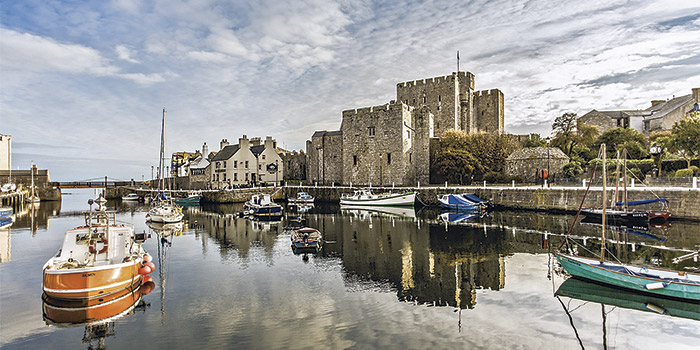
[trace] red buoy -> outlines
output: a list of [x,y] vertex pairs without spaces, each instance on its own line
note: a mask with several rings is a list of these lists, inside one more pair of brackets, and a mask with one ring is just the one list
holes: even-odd
[[152,270],[149,266],[141,266],[143,267],[139,268],[138,272],[140,275],[144,275],[144,276],[149,274],[153,271]]

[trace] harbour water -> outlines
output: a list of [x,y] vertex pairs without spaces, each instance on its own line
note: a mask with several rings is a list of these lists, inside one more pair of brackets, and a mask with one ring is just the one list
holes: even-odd
[[[467,221],[446,223],[435,210],[342,210],[337,206],[318,206],[302,214],[285,207],[287,218],[300,216],[322,232],[325,243],[318,254],[295,255],[290,246],[289,222],[259,222],[237,217],[238,205],[186,207],[183,227],[150,227],[145,224],[146,205],[111,200],[107,206],[118,210],[117,220],[133,226],[135,231],[152,234],[143,246],[153,255],[157,267],[152,276],[157,287],[106,322],[70,323],[48,317],[41,298],[42,264],[59,249],[65,230],[81,225],[87,200],[95,196],[92,190],[72,190],[61,203],[43,202],[37,210],[21,209],[13,226],[0,232],[3,261],[0,265],[0,347],[4,349],[76,349],[103,346],[108,349],[147,348],[163,349],[228,348],[255,349],[438,349],[459,348],[482,349],[578,349],[582,348],[651,349],[696,349],[700,341],[700,305],[663,301],[601,289],[589,284],[568,284],[561,296],[554,296],[566,278],[547,252],[558,247],[573,217],[532,212],[501,211]],[[614,232],[611,246],[622,260],[680,268],[700,266],[692,260],[674,266],[670,260],[698,247],[700,228],[696,222],[673,221],[669,226]],[[580,224],[573,228],[583,254],[599,245],[600,228],[593,224]]]

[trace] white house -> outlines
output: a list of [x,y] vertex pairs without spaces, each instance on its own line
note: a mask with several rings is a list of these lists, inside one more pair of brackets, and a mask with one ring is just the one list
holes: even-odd
[[228,186],[257,185],[264,183],[277,185],[283,178],[283,163],[275,148],[275,142],[269,135],[263,144],[260,144],[260,138],[249,139],[244,134],[238,144],[230,145],[226,139],[221,141],[219,152],[211,159],[210,170],[210,183],[212,188],[224,188]]

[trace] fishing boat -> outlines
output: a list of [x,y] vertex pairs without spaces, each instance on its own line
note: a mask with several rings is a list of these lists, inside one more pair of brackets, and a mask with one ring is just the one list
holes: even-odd
[[629,309],[655,313],[677,317],[700,320],[700,304],[667,298],[662,298],[647,294],[639,293],[633,291],[623,290],[582,280],[575,278],[569,278],[561,284],[555,294],[558,296],[562,296],[583,301],[597,303]]
[[124,201],[138,201],[140,197],[137,193],[131,193],[126,195],[121,198]]
[[321,249],[322,243],[322,238],[321,234],[319,230],[312,228],[307,227],[296,230],[291,236],[292,248],[295,253],[310,252],[317,252]]
[[120,317],[127,314],[137,306],[142,299],[143,295],[148,294],[155,286],[154,282],[150,280],[140,285],[125,289],[107,296],[91,299],[70,300],[54,299],[45,294],[42,295],[42,300],[43,318],[48,324],[56,326],[70,326],[106,322]]
[[9,226],[14,222],[13,213],[13,208],[8,206],[3,206],[1,207],[0,208],[0,228],[10,227]]
[[176,198],[175,197],[174,202],[181,205],[197,205],[199,204],[201,199],[201,195],[197,193],[191,192],[185,197],[180,198]]
[[470,211],[479,210],[486,210],[490,206],[489,202],[480,198],[473,194],[444,194],[442,195],[438,195],[438,201],[441,207],[452,210],[466,210]]
[[161,223],[173,223],[181,221],[184,217],[181,207],[173,202],[171,198],[166,197],[164,182],[164,151],[165,139],[164,135],[165,121],[165,109],[163,109],[160,151],[158,173],[158,192],[156,198],[152,202],[152,206],[146,216],[146,221]]
[[301,204],[305,204],[314,203],[314,197],[310,195],[306,192],[298,192],[296,197],[294,198],[288,198],[288,203]]
[[370,189],[361,189],[353,191],[355,192],[351,195],[345,195],[341,196],[340,203],[342,205],[378,206],[415,206],[415,192],[410,192],[395,194],[390,193],[380,194],[373,194]]
[[56,299],[83,299],[102,298],[129,288],[135,288],[141,284],[143,275],[149,274],[155,267],[141,245],[145,240],[145,234],[135,234],[131,227],[116,223],[116,213],[105,209],[106,199],[102,195],[94,201],[97,205],[96,210],[92,210],[93,200],[89,200],[90,211],[85,213],[85,224],[66,231],[62,245],[55,256],[51,257],[43,266],[43,291],[50,297]]
[[[605,260],[606,242],[605,234],[606,230],[606,173],[605,166],[603,166],[603,184],[601,216],[601,222],[602,234],[600,255],[599,259],[581,257],[559,252],[554,253],[555,257],[566,271],[573,276],[616,287],[649,293],[659,296],[690,300],[700,303],[700,275],[683,271],[676,271],[644,266],[635,265]],[[603,163],[605,165],[606,146],[602,143],[601,148]]]
[[274,202],[269,194],[256,194],[251,196],[251,199],[245,203],[246,209],[251,210],[254,216],[258,219],[265,219],[275,221],[281,219],[282,207]]

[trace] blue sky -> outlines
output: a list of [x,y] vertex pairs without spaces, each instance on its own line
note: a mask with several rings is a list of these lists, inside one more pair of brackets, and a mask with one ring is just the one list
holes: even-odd
[[477,90],[499,88],[504,94],[506,132],[550,134],[552,120],[566,111],[584,114],[591,109],[647,108],[651,100],[689,94],[692,87],[700,87],[700,4],[696,1],[400,1],[324,1],[318,0],[278,1],[154,0],[78,1],[0,0],[0,133],[13,135],[13,168],[28,168],[31,161],[51,171],[53,180],[78,180],[104,176],[122,179],[150,177],[150,166],[157,163],[161,112],[165,106],[167,152],[199,149],[205,140],[215,150],[223,137],[235,143],[240,136],[274,136],[286,149],[301,149],[314,130],[339,129],[342,110],[382,104],[395,98],[395,83],[450,74],[456,69],[455,51],[460,50],[460,68],[475,73]]

